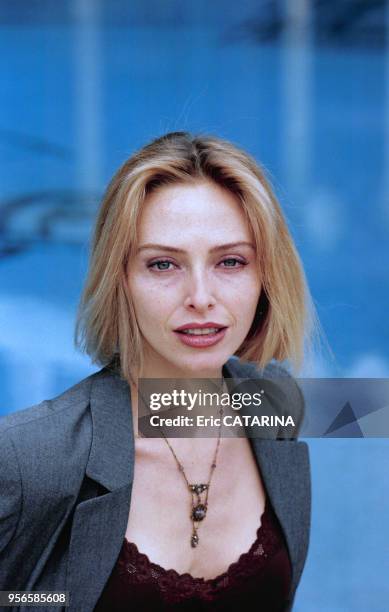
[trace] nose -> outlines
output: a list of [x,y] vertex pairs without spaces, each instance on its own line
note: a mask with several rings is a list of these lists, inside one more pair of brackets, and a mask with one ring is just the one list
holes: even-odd
[[186,291],[186,297],[184,303],[185,307],[191,310],[195,310],[199,312],[204,312],[214,307],[216,303],[213,287],[205,271],[198,270],[189,276]]

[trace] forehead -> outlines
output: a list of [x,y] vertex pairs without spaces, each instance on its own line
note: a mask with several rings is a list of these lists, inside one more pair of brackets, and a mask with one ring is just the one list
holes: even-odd
[[145,199],[139,222],[139,242],[161,242],[162,237],[164,243],[179,247],[184,245],[188,240],[199,240],[213,243],[220,240],[227,242],[250,239],[251,233],[242,207],[236,196],[229,191],[210,181],[201,181],[191,184],[179,184],[165,187],[158,189]]

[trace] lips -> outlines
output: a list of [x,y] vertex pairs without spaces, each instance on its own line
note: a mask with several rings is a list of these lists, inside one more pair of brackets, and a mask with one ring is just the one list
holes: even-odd
[[179,327],[173,331],[180,332],[198,334],[198,335],[206,333],[214,333],[219,330],[228,327],[222,324],[213,322],[200,323],[188,323],[183,325]]
[[227,330],[227,327],[219,323],[212,322],[208,322],[203,324],[195,323],[188,323],[174,330],[182,343],[193,348],[206,348],[220,342],[224,337]]

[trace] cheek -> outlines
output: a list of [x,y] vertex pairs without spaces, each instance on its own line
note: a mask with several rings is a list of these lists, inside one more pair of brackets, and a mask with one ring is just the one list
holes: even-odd
[[147,299],[147,289],[142,281],[138,279],[136,275],[131,275],[127,282],[127,287],[128,293],[131,297],[131,300],[136,314],[138,319],[142,319],[144,314],[148,311],[147,306],[149,305]]
[[255,274],[251,273],[237,275],[235,278],[231,276],[228,280],[228,283],[223,283],[223,292],[225,300],[234,308],[235,312],[241,313],[246,313],[255,312],[256,307],[259,299],[261,288],[261,284]]
[[170,311],[170,307],[169,292],[162,292],[156,283],[151,283],[139,278],[135,276],[128,284],[129,293],[130,293],[136,314],[139,322],[145,321],[148,322],[152,321],[163,320]]
[[254,313],[257,307],[261,292],[261,284],[259,283],[255,283],[250,287],[252,288],[248,288],[246,295],[246,301],[247,309],[252,311]]

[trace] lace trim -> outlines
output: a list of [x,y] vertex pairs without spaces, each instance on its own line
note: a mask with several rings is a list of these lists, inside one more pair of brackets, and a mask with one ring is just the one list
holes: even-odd
[[248,551],[242,553],[237,561],[230,564],[226,571],[211,579],[195,577],[188,573],[179,574],[175,569],[166,569],[150,560],[146,554],[140,552],[135,543],[124,540],[122,550],[118,560],[118,573],[127,584],[142,584],[149,583],[155,585],[163,598],[171,603],[179,601],[194,595],[206,599],[214,598],[220,590],[234,587],[263,568],[267,562],[279,549],[282,545],[281,537],[278,531],[277,520],[267,499],[261,519],[261,523],[256,532],[256,539]]

